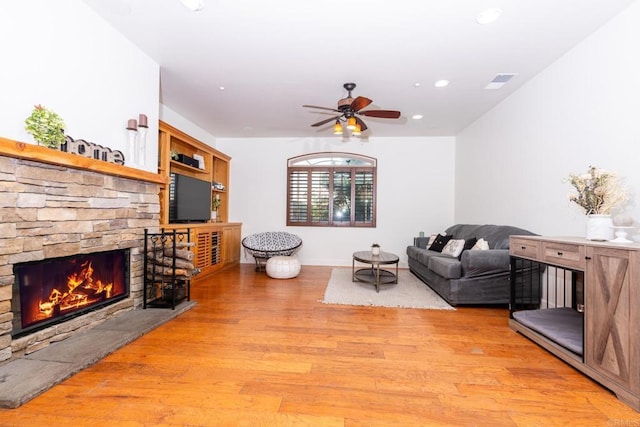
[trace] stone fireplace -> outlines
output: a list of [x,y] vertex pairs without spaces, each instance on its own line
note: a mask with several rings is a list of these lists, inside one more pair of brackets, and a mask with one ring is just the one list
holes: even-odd
[[[144,229],[158,230],[159,224],[159,186],[165,183],[159,175],[45,148],[0,138],[0,363],[32,352],[94,326],[119,313],[141,307],[143,282],[143,249]],[[124,274],[127,288],[107,305],[98,304],[87,312],[81,310],[43,327],[34,328],[21,326],[14,331],[16,308],[14,285],[24,271],[24,267],[42,262],[49,266],[61,260],[79,259],[82,265],[91,255],[112,252],[125,259],[124,272],[116,270],[115,275]],[[98,296],[100,286],[85,285],[83,293],[99,299],[106,297],[107,291]],[[56,300],[57,291],[63,294],[72,286],[66,285],[56,291],[49,289],[39,290]],[[87,277],[86,265],[78,273],[83,281],[110,280],[96,277]],[[35,273],[35,282],[52,271]],[[67,270],[58,277],[73,275]],[[98,257],[98,262],[111,262]],[[98,265],[91,265],[94,274]]]

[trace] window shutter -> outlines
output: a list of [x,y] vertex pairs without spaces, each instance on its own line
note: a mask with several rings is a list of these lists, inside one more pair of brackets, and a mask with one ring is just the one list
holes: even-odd
[[351,171],[335,171],[333,174],[333,204],[332,208],[333,212],[333,221],[335,225],[344,224],[349,225],[351,222],[352,203],[351,184]]
[[354,219],[356,223],[363,224],[373,224],[374,222],[375,201],[374,194],[374,174],[370,171],[357,171],[355,174],[355,190]]
[[310,186],[311,192],[311,203],[312,209],[310,221],[312,223],[329,223],[329,217],[330,185],[330,175],[328,170],[314,170],[311,174],[312,177]]
[[376,177],[377,163],[375,159],[359,155],[344,153],[316,153],[288,159],[287,180],[287,226],[298,226],[376,227]]
[[288,213],[287,224],[299,224],[308,222],[309,210],[309,206],[310,204],[308,199],[309,193],[309,186],[308,181],[309,173],[306,171],[294,170],[290,170],[288,180]]

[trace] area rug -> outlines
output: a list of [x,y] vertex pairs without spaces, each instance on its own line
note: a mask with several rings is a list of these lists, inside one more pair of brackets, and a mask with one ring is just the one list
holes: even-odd
[[398,284],[381,284],[379,293],[376,292],[375,285],[352,281],[352,268],[333,268],[322,302],[326,304],[340,304],[347,305],[393,307],[445,310],[456,310],[408,270],[404,269],[399,271]]

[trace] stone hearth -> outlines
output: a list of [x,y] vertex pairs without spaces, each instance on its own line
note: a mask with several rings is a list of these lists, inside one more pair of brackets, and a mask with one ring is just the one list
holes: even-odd
[[[79,332],[87,330],[124,311],[142,306],[142,281],[144,229],[158,230],[159,222],[159,186],[162,181],[157,175],[125,167],[102,162],[52,150],[51,155],[41,147],[27,147],[23,144],[0,138],[0,363],[31,353]],[[130,249],[130,297],[114,304],[19,338],[12,339],[12,324],[11,301],[14,278],[13,265],[19,263],[116,249]],[[35,159],[40,155],[44,156],[44,162]],[[55,164],[61,158],[63,164]]]

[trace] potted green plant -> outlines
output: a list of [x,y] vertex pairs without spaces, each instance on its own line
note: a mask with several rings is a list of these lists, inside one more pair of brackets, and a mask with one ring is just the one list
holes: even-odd
[[31,114],[25,121],[25,128],[27,132],[31,134],[36,142],[47,147],[56,149],[65,142],[65,137],[64,132],[65,124],[63,120],[58,114],[51,110],[40,105],[35,105]]
[[376,243],[374,243],[373,245],[372,243],[371,249],[372,255],[374,255],[375,256],[380,254],[380,245]]
[[218,194],[216,194],[212,196],[211,203],[211,219],[215,221],[216,219],[217,221],[217,211],[221,204],[221,202],[220,198]]

